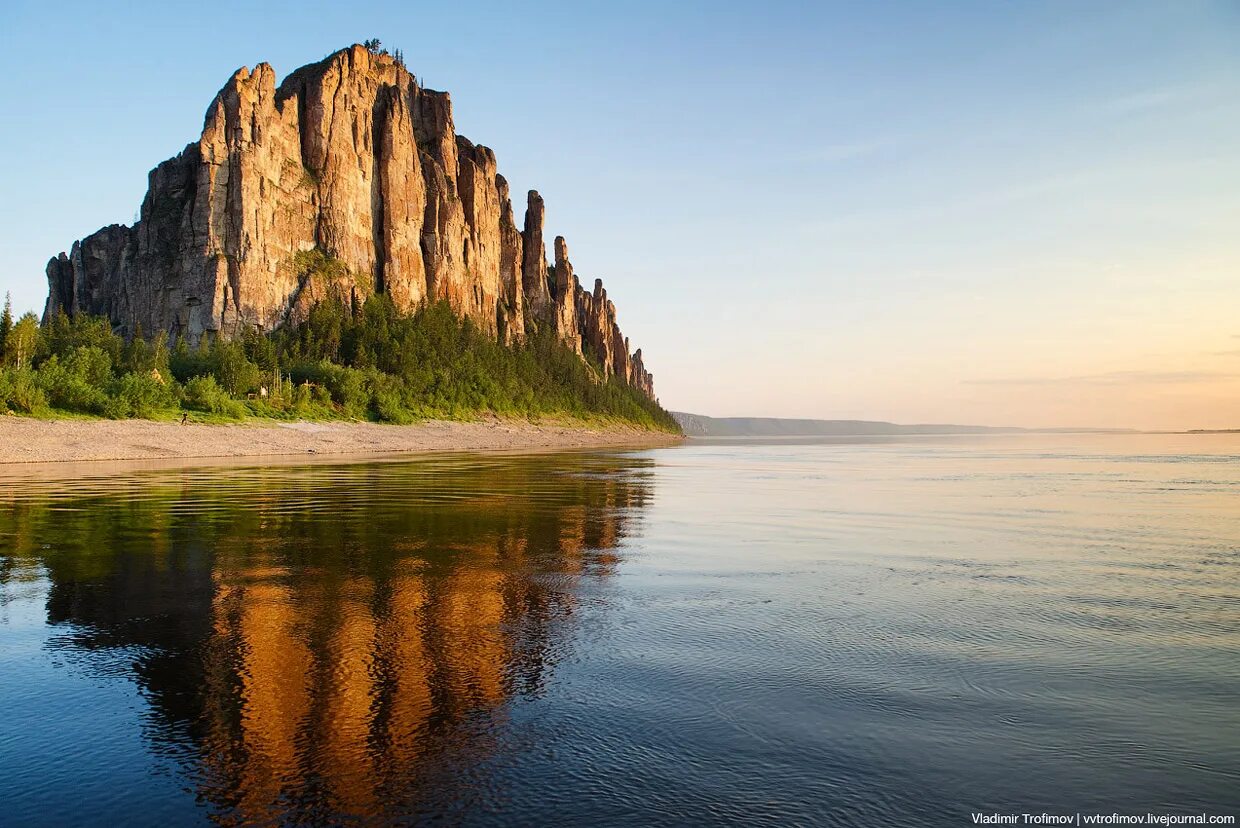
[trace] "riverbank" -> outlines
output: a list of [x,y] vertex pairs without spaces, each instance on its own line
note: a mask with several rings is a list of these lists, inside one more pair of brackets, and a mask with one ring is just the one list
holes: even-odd
[[388,454],[406,452],[545,449],[632,446],[637,447],[675,445],[682,437],[620,424],[589,424],[570,421],[532,423],[528,421],[491,418],[474,421],[429,421],[412,425],[393,425],[364,422],[249,422],[233,424],[185,424],[140,420],[43,420],[0,416],[0,464],[166,459],[249,457],[328,454]]

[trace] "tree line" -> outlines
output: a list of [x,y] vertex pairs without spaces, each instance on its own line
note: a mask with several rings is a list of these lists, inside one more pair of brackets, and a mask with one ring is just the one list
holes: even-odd
[[230,420],[252,417],[287,419],[360,419],[403,424],[425,418],[466,418],[485,413],[523,417],[560,416],[613,419],[661,430],[680,431],[672,417],[657,403],[615,376],[604,380],[599,366],[567,349],[550,331],[532,331],[521,345],[505,346],[443,303],[426,304],[411,312],[401,312],[385,294],[376,294],[358,308],[331,299],[312,307],[305,322],[266,333],[250,328],[228,341],[206,333],[195,348],[162,332],[149,341],[139,330],[128,341],[114,332],[107,318],[59,313],[42,324],[32,312],[15,321],[8,301],[0,318],[0,411],[39,416],[78,414],[117,418],[172,418],[191,411],[198,420]]

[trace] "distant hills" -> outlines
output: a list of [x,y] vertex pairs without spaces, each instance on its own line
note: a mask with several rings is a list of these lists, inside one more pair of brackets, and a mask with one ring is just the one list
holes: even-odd
[[760,417],[716,417],[673,411],[672,415],[680,425],[686,435],[692,437],[782,437],[827,436],[906,435],[926,435],[1085,432],[1105,433],[1130,431],[1125,429],[1070,428],[1036,429],[950,424],[914,424],[906,425],[880,421],[796,419]]

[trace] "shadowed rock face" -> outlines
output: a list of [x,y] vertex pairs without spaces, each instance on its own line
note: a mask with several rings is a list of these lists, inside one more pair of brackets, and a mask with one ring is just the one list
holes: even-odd
[[[137,224],[109,226],[81,240],[47,264],[49,295],[45,311],[107,315],[122,334],[167,332],[195,343],[206,333],[228,337],[249,326],[267,330],[303,319],[313,303],[329,296],[360,302],[379,290],[404,309],[440,299],[506,342],[519,341],[530,328],[549,328],[578,353],[588,350],[607,376],[617,375],[653,397],[653,381],[616,326],[614,307],[597,281],[593,295],[582,290],[568,260],[566,243],[557,237],[554,268],[548,269],[544,239],[545,207],[538,193],[530,191],[523,232],[517,229],[507,182],[498,174],[494,152],[455,134],[449,94],[421,88],[402,64],[357,45],[294,72],[277,86],[274,70],[266,64],[236,72],[208,108],[201,138],[153,170]],[[313,280],[305,263],[314,250],[335,258],[348,272]]]

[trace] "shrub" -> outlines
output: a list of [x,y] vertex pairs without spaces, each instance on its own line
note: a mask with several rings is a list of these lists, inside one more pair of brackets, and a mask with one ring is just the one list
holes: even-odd
[[242,418],[245,413],[245,408],[240,402],[233,399],[219,385],[213,375],[192,377],[185,385],[185,404],[188,408],[237,419]]
[[65,361],[66,369],[75,377],[95,388],[101,389],[105,388],[112,378],[112,370],[113,360],[107,352],[98,346],[94,345],[74,347]]
[[93,384],[91,380],[102,379],[106,382],[108,377],[98,377],[96,373],[102,363],[95,358],[101,351],[82,355],[78,351],[90,349],[77,349],[64,363],[55,355],[46,360],[33,375],[52,407],[68,411],[103,415],[108,396],[103,388]]
[[131,372],[126,374],[116,381],[112,390],[113,396],[121,407],[115,410],[124,411],[117,416],[123,417],[130,416],[142,418],[150,418],[162,411],[174,408],[177,402],[172,389],[149,373],[145,374]]
[[300,385],[295,385],[289,393],[289,397],[288,406],[290,411],[297,416],[307,416],[312,412],[314,405],[312,394],[310,387],[304,383]]
[[408,409],[402,394],[402,387],[398,378],[374,370],[367,379],[371,390],[371,401],[375,417],[379,421],[405,425],[414,419]]
[[232,396],[241,396],[256,389],[259,385],[261,374],[259,367],[247,358],[243,344],[235,341],[216,345],[213,351],[213,363],[212,373],[222,388]]
[[27,368],[0,369],[0,407],[27,414],[45,414],[49,407],[49,402],[45,393],[38,385],[33,371]]
[[366,384],[366,376],[364,372],[356,369],[334,364],[325,360],[308,366],[300,366],[291,372],[295,381],[310,382],[326,387],[331,399],[345,416],[360,419],[367,417],[371,399],[371,395]]
[[135,416],[126,401],[118,397],[105,397],[100,407],[99,413],[103,416],[110,419],[125,419],[131,416]]

